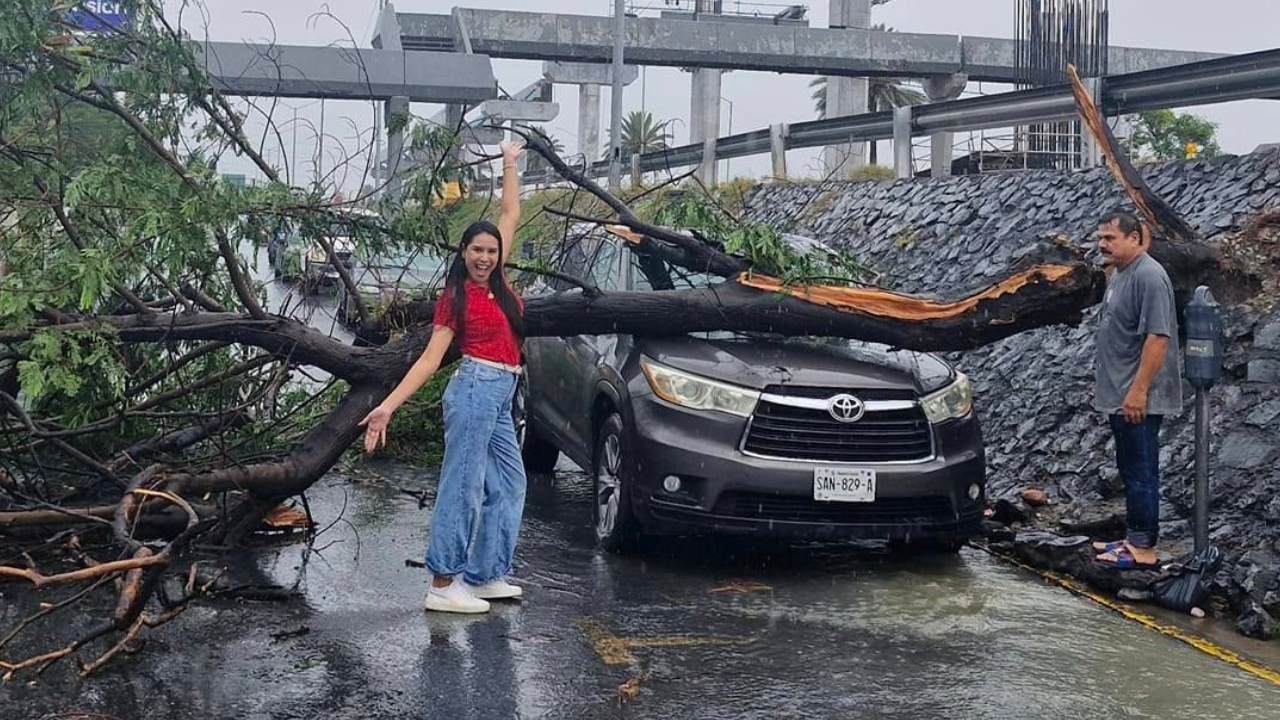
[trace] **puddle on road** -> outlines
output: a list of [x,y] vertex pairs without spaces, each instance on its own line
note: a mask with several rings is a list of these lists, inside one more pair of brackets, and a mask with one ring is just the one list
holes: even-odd
[[[397,488],[423,489],[430,476],[404,467],[374,465],[387,487],[326,479],[307,496],[320,524],[333,526],[314,543],[325,550],[305,557],[298,545],[270,550],[234,572],[242,582],[298,584],[304,600],[289,604],[221,603],[193,608],[182,620],[151,637],[145,650],[83,685],[58,672],[34,688],[12,683],[0,688],[0,704],[21,708],[18,718],[75,710],[148,718],[404,717],[740,717],[1011,718],[1034,717],[1272,718],[1280,689],[977,553],[911,558],[827,543],[777,546],[724,539],[663,538],[635,557],[601,554],[592,544],[589,485],[575,472],[532,479],[516,575],[527,586],[524,604],[498,604],[488,616],[461,617],[426,614],[419,607],[427,575],[404,561],[422,559],[428,513]],[[3,629],[31,610],[38,598],[7,585],[0,620]],[[608,664],[598,648],[617,652],[618,664]]]

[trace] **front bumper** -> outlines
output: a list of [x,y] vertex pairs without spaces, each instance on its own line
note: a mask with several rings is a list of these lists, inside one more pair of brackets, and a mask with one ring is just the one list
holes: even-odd
[[[984,498],[969,499],[970,485],[985,486],[985,461],[979,424],[973,416],[933,426],[935,453],[931,459],[907,463],[871,463],[855,465],[877,470],[876,500],[868,503],[822,502],[813,500],[814,468],[824,463],[749,456],[738,449],[748,421],[723,413],[691,411],[667,403],[650,394],[632,394],[631,440],[635,464],[632,504],[645,531],[655,533],[714,532],[802,538],[861,538],[900,541],[959,538],[977,533]],[[681,479],[681,491],[673,494],[663,490],[662,479],[673,474]]]

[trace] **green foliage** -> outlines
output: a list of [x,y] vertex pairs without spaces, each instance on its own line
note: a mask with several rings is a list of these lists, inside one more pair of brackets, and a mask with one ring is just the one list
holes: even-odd
[[23,348],[26,358],[18,363],[19,376],[22,390],[30,404],[47,404],[51,401],[59,401],[67,407],[80,407],[91,403],[110,402],[123,391],[125,372],[109,333],[44,331],[36,334]]
[[717,203],[690,193],[679,193],[664,200],[662,208],[656,213],[655,222],[672,227],[696,230],[709,239],[723,243],[725,251],[746,258],[753,271],[777,277],[787,284],[800,284],[818,282],[859,282],[868,280],[874,273],[843,250],[829,253],[800,253],[784,240],[776,229],[763,223],[735,218]]
[[387,451],[391,456],[403,461],[429,466],[439,465],[443,457],[444,435],[442,396],[457,364],[443,367],[414,395],[409,398],[393,416],[387,432]]
[[[452,166],[411,176],[406,213],[399,200],[388,201],[378,218],[347,217],[328,186],[294,187],[278,175],[242,188],[223,182],[219,165],[232,154],[246,155],[258,144],[237,134],[239,99],[222,102],[209,93],[201,58],[193,56],[185,35],[168,27],[179,15],[162,18],[164,3],[138,3],[131,33],[70,34],[61,19],[68,4],[37,0],[6,0],[0,4],[0,273],[0,332],[11,338],[0,350],[17,360],[22,402],[37,421],[71,429],[91,422],[105,429],[72,437],[75,446],[109,456],[136,439],[191,425],[192,419],[238,407],[249,407],[256,419],[230,447],[266,450],[288,427],[295,436],[299,426],[279,421],[329,410],[337,400],[332,389],[315,398],[315,386],[284,383],[280,364],[269,364],[219,382],[199,383],[259,355],[256,348],[234,345],[200,355],[174,371],[172,363],[202,343],[169,338],[162,342],[127,342],[96,318],[137,312],[127,296],[157,304],[156,323],[168,318],[175,288],[188,285],[233,311],[242,310],[218,238],[225,237],[235,265],[251,266],[256,250],[285,227],[307,241],[342,230],[366,253],[407,246],[431,247],[447,226],[447,214],[430,203],[444,183],[468,175]],[[408,144],[412,152],[428,153],[456,141],[450,132],[413,127]],[[30,441],[12,433],[0,440],[0,455]],[[386,217],[393,217],[400,234],[388,234]],[[77,329],[47,328],[53,319]],[[125,409],[133,414],[115,423]]]
[[1198,149],[1193,154],[1203,157],[1216,157],[1221,151],[1216,139],[1217,124],[1191,113],[1176,113],[1171,110],[1158,110],[1139,114],[1132,140],[1135,152],[1150,159],[1161,160],[1184,159],[1192,155],[1187,147],[1193,143]]
[[759,184],[756,179],[745,177],[739,177],[717,185],[714,190],[715,198],[730,215],[739,216],[745,211],[747,202],[751,194]]
[[[657,121],[652,114],[646,111],[632,111],[621,120],[621,142],[623,157],[628,159],[633,155],[666,149],[672,139],[671,120]],[[606,158],[608,153],[607,148],[605,152]],[[610,136],[610,145],[613,137]]]
[[[922,92],[906,86],[906,84],[913,81],[909,78],[885,77],[868,78],[867,104],[869,111],[876,112],[925,103],[928,97]],[[819,119],[827,117],[827,76],[817,76],[810,81],[809,86],[814,89],[811,95],[815,111]],[[872,26],[872,30],[895,32],[893,28],[881,23]]]

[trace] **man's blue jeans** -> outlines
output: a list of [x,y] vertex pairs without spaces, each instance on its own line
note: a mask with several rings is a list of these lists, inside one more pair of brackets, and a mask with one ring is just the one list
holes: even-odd
[[1122,415],[1110,415],[1109,420],[1115,440],[1118,470],[1125,486],[1127,539],[1133,546],[1146,548],[1154,547],[1158,542],[1160,488],[1158,436],[1162,415],[1147,415],[1143,423],[1131,423]]
[[526,477],[512,419],[512,404],[517,375],[464,358],[443,395],[445,434],[445,452],[432,519],[426,561],[428,569],[437,576],[463,575],[467,582],[478,585],[503,577],[510,571],[522,517],[526,488]]

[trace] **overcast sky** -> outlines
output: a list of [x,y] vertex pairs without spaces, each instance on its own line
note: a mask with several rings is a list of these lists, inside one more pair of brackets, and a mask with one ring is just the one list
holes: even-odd
[[[1268,0],[1111,0],[1111,40],[1117,45],[1238,53],[1280,47],[1280,3]],[[210,0],[209,38],[228,41],[259,40],[272,36],[271,25],[260,13],[269,13],[278,42],[294,44],[350,44],[344,23],[360,45],[368,47],[376,18],[378,0],[277,0],[265,5],[259,0]],[[723,78],[721,132],[728,135],[731,103],[734,132],[766,127],[769,123],[806,121],[815,118],[806,76],[731,71]],[[883,22],[900,31],[1013,37],[1015,24],[1015,0],[895,0],[873,11],[873,22]],[[1280,141],[1280,101],[1249,101],[1192,109],[1219,124],[1219,141],[1226,152],[1245,154],[1261,143]],[[676,144],[687,142],[690,76],[676,69],[652,68],[625,92],[624,107],[628,110],[644,107],[660,119],[673,118]],[[613,0],[464,0],[462,7],[603,15],[610,12]],[[326,136],[331,147],[336,138],[355,148],[358,129],[367,133],[373,119],[369,103],[326,102]],[[577,91],[570,86],[556,86],[560,116],[547,125],[569,150],[577,149]],[[513,92],[538,78],[542,63],[533,61],[494,60],[495,73],[502,87]],[[395,4],[399,11],[446,13],[455,5],[447,0],[401,0]],[[297,107],[300,118],[319,124],[319,103],[310,101],[282,101],[281,117],[289,118]],[[790,171],[796,175],[819,174],[814,151],[789,152]],[[769,173],[768,157],[733,160],[731,173],[757,176]],[[304,125],[297,138],[299,157],[310,157],[315,147],[313,130]],[[811,26],[827,26],[828,1],[809,2]],[[656,15],[666,0],[627,0],[645,15]],[[185,24],[194,36],[204,34],[203,23],[189,13]],[[439,106],[414,104],[414,114],[433,115]],[[600,142],[607,138],[608,89],[601,100],[606,116]],[[292,136],[286,133],[284,153],[292,153]],[[224,169],[249,171],[247,166],[227,164]],[[736,8],[735,0],[725,0],[726,11]],[[327,10],[339,20],[315,15]],[[989,85],[980,89],[989,92],[1001,89]]]

